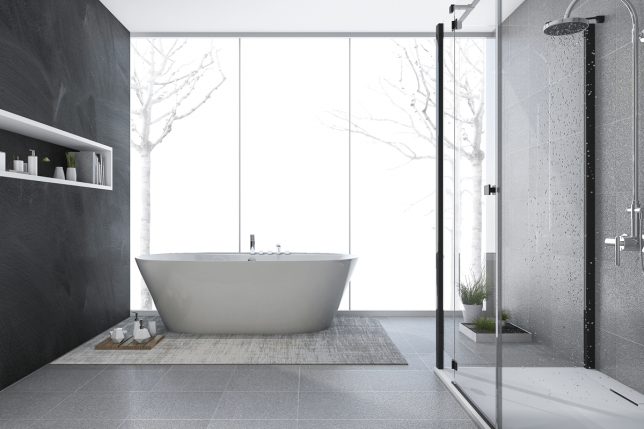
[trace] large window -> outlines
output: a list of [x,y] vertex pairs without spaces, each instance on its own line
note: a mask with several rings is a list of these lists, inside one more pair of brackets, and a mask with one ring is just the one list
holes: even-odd
[[[132,255],[144,253],[199,252],[248,252],[250,234],[255,234],[257,250],[274,250],[276,243],[293,252],[354,253],[361,258],[340,308],[356,310],[433,310],[435,306],[435,250],[434,89],[432,81],[435,64],[433,39],[250,38],[246,39],[132,39]],[[154,308],[133,260],[131,305],[133,309]]]

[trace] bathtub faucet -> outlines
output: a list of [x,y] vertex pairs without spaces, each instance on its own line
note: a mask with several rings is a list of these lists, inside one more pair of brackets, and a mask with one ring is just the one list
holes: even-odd
[[255,238],[254,234],[251,234],[250,237],[250,254],[253,255],[255,254]]
[[281,253],[281,246],[279,243],[275,246],[277,246],[277,254],[280,255]]

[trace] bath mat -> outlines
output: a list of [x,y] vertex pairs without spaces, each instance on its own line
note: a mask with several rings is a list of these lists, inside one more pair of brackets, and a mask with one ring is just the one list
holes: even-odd
[[[279,335],[189,335],[167,331],[160,317],[143,317],[144,323],[156,320],[157,332],[165,336],[164,340],[151,350],[139,351],[128,351],[94,350],[94,346],[108,336],[108,330],[56,360],[51,364],[255,364],[296,364],[363,365],[407,365],[407,362],[376,318],[367,317],[340,316],[335,318],[330,328],[316,333]],[[131,317],[112,328],[131,328],[135,318]]]

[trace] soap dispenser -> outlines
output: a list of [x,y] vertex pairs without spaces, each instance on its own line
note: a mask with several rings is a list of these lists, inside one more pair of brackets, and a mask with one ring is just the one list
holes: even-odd
[[140,344],[142,344],[147,343],[150,339],[150,335],[148,329],[147,329],[143,326],[143,322],[141,319],[139,327],[133,337],[136,342]]
[[135,312],[135,317],[133,329],[133,337],[137,336],[136,335],[140,325],[140,321],[138,317],[138,313]]
[[30,150],[31,154],[28,158],[28,174],[31,175],[37,176],[38,174],[38,158],[36,155],[35,150]]

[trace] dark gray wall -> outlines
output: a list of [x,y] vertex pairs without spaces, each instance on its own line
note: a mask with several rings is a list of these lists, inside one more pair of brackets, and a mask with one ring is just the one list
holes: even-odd
[[[0,178],[0,353],[0,390],[129,316],[129,33],[98,0],[0,0],[0,108],[113,147],[114,155],[114,191],[109,191],[5,178]],[[14,154],[26,159],[29,148],[38,151],[40,175],[51,175],[56,165],[62,165],[66,149],[0,130],[0,150],[7,153],[8,163]],[[53,161],[50,165],[41,161],[45,155]]]
[[[549,38],[542,34],[543,23],[563,16],[569,0],[527,0],[504,22],[503,45],[504,195],[504,304],[525,327],[534,332],[537,341],[557,349],[564,360],[558,364],[583,365],[583,359],[583,79],[583,47],[580,36]],[[597,110],[596,242],[597,256],[597,369],[644,393],[644,313],[638,310],[644,303],[644,279],[637,255],[625,253],[621,267],[614,267],[611,249],[603,245],[603,238],[630,232],[626,210],[631,198],[631,132],[632,128],[631,21],[629,13],[619,0],[580,0],[572,16],[606,15],[606,22],[597,26],[596,96]],[[644,169],[640,183],[644,183]]]

